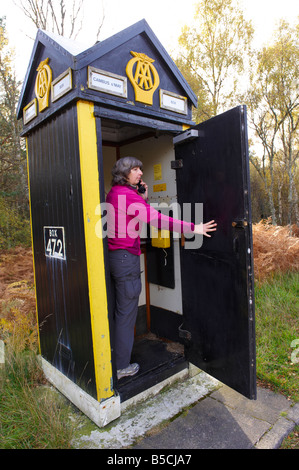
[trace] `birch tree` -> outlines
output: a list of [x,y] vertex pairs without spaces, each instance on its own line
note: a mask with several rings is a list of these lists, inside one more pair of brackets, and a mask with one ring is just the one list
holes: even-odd
[[238,87],[241,83],[240,78],[246,68],[246,60],[251,48],[253,33],[251,22],[245,20],[236,0],[201,0],[196,6],[193,26],[185,26],[179,39],[180,51],[176,61],[183,74],[198,97],[198,107],[195,117],[196,121],[200,122],[209,118],[228,108],[235,99]]
[[20,207],[26,205],[27,187],[26,164],[25,151],[22,149],[20,137],[21,125],[16,118],[16,108],[19,96],[19,87],[13,65],[13,52],[9,46],[4,19],[0,17],[0,174],[1,192],[3,196],[10,197]]
[[[250,88],[248,92],[247,99],[250,111],[251,122],[257,137],[263,148],[263,152],[260,158],[251,158],[252,162],[263,179],[268,196],[273,224],[282,223],[281,189],[278,184],[278,195],[276,196],[278,208],[275,207],[275,196],[274,192],[275,184],[283,181],[283,173],[287,178],[287,215],[285,219],[289,225],[294,221],[298,222],[298,199],[295,181],[295,176],[298,169],[299,150],[298,146],[299,114],[299,40],[299,26],[292,28],[285,21],[281,21],[275,34],[273,43],[265,47],[257,53],[256,64],[250,76]],[[280,173],[275,175],[276,168]],[[279,215],[279,221],[277,217],[277,210]]]

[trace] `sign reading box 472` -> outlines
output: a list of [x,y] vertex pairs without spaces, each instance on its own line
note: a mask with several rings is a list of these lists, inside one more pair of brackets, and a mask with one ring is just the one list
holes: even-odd
[[45,226],[43,228],[44,234],[45,256],[47,257],[54,258],[62,260],[66,260],[65,241],[65,234],[64,227],[55,227]]

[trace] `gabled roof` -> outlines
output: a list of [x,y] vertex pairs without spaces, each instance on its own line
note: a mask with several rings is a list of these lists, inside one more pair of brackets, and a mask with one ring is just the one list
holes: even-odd
[[160,55],[169,71],[179,83],[194,106],[197,106],[197,97],[167,52],[149,26],[144,19],[103,41],[97,43],[91,47],[87,47],[77,42],[49,32],[38,30],[28,68],[23,84],[17,109],[18,120],[22,115],[22,109],[27,104],[29,89],[34,79],[39,62],[40,51],[44,48],[49,48],[54,49],[55,53],[62,56],[66,67],[70,67],[75,71],[87,66],[93,61],[102,57],[136,36],[143,35],[150,41]]
[[190,100],[191,100],[194,106],[197,106],[197,97],[187,82],[174,62],[150,27],[145,19],[144,19],[105,40],[96,44],[86,51],[77,56],[78,65],[80,62],[80,68],[92,60],[100,57],[106,54],[135,36],[139,34],[145,34],[158,51],[168,67],[171,71],[178,79]]
[[26,105],[27,91],[32,82],[38,66],[38,61],[39,51],[44,47],[53,47],[63,55],[65,60],[69,65],[67,66],[74,68],[74,58],[83,51],[86,50],[86,47],[74,41],[63,37],[56,34],[38,29],[37,33],[26,74],[23,83],[17,108],[17,118],[20,119],[22,115],[22,108]]

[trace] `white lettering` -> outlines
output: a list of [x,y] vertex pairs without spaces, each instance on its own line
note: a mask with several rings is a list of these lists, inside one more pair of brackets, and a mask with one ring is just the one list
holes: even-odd
[[191,459],[191,455],[181,455],[171,454],[167,455],[162,454],[158,455],[152,455],[151,462],[154,465],[163,465],[165,464],[170,465],[175,467],[179,464],[187,465],[189,464]]
[[116,454],[113,455],[115,456],[108,457],[107,464],[110,465],[130,465],[136,467],[134,468],[138,468],[140,464],[142,458],[140,457],[129,457],[127,456],[123,457],[119,456]]
[[[134,239],[141,235],[146,237],[147,231],[146,224],[161,229],[162,238],[169,238],[169,227],[167,218],[163,220],[163,227],[158,220],[157,211],[164,213],[163,209],[167,209],[168,214],[172,211],[172,219],[190,222],[193,218],[195,226],[203,222],[203,203],[183,203],[182,209],[178,203],[172,203],[169,205],[166,203],[149,203],[154,211],[151,210],[149,220],[147,210],[143,203],[136,203],[130,204],[127,208],[126,199],[126,195],[118,195],[117,216],[113,205],[109,203],[100,203],[95,210],[95,214],[100,216],[100,220],[96,221],[95,228],[96,237],[103,239],[107,236],[110,238],[124,238],[128,237]],[[185,249],[200,248],[203,242],[203,235],[185,232]],[[173,238],[180,238],[182,233],[174,231]],[[152,234],[152,238],[158,237],[157,231],[153,230]]]
[[64,260],[66,259],[65,255],[65,244],[64,231],[64,227],[44,227],[44,232],[45,254],[48,257],[55,258]]

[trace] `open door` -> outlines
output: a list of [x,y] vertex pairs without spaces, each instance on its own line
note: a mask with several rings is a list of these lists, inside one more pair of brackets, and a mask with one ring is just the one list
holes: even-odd
[[215,220],[218,224],[217,232],[213,233],[211,238],[204,237],[201,247],[198,241],[186,240],[181,249],[182,292],[184,321],[181,327],[181,334],[185,339],[185,357],[192,363],[232,388],[251,399],[256,399],[255,343],[253,265],[248,154],[246,107],[240,106],[196,126],[174,139],[176,160],[173,165],[177,173],[178,202],[182,208],[185,203],[203,203],[203,221]]

